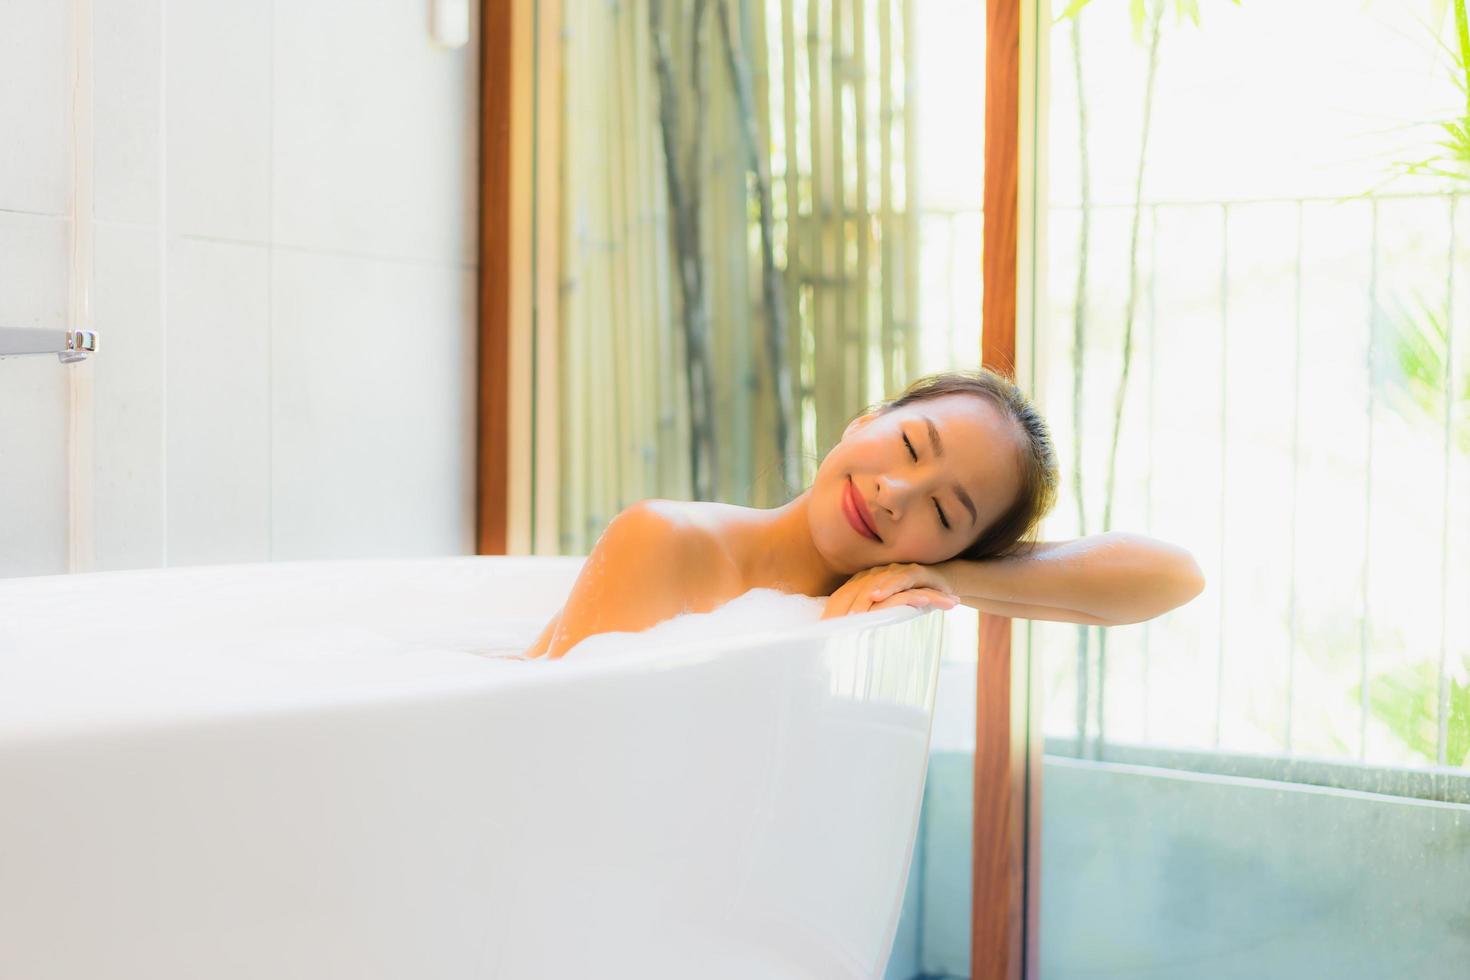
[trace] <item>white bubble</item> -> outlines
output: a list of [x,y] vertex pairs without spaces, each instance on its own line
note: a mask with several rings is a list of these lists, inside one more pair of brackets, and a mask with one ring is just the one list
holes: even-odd
[[751,590],[708,612],[680,614],[640,632],[615,632],[595,634],[586,638],[568,650],[563,659],[588,657],[688,644],[692,641],[726,639],[794,628],[819,621],[826,604],[826,598],[786,593],[772,589],[759,588]]

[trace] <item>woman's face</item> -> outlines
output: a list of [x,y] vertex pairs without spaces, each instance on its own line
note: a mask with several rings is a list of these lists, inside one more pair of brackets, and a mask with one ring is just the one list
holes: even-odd
[[[908,404],[881,414],[864,415],[849,424],[841,440],[821,462],[813,486],[808,518],[816,547],[837,569],[854,571],[889,563],[935,564],[954,557],[977,540],[983,530],[1013,503],[1020,487],[1017,426],[986,398],[967,394],[952,394]],[[876,538],[854,524],[869,524]],[[855,521],[853,502],[862,517]]]

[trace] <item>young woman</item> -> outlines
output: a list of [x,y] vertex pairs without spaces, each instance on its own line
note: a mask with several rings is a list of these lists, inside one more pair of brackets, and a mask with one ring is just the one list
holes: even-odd
[[767,510],[709,502],[641,501],[612,519],[583,567],[565,604],[524,656],[557,658],[587,635],[612,631],[639,631],[682,612],[707,612],[755,587],[828,597],[823,618],[902,604],[950,608],[959,601],[980,610],[1010,617],[1111,625],[1141,622],[1191,600],[1205,585],[1198,565],[1185,549],[1136,534],[1115,531],[1064,542],[1036,542],[1028,538],[1059,496],[1056,456],[1046,425],[1015,384],[985,369],[942,373],[919,379],[901,394],[854,419],[820,465],[812,486],[784,506]]

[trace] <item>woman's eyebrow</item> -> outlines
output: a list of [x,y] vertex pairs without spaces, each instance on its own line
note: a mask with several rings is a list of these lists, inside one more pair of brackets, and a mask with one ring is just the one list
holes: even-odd
[[970,513],[972,528],[976,520],[976,509],[971,499],[967,493],[959,483],[955,483],[952,488],[960,501]]
[[923,416],[923,420],[927,427],[932,449],[936,457],[942,457],[944,454],[943,446],[936,426],[931,417]]
[[[942,442],[934,421],[929,416],[923,416],[929,435],[931,447],[936,457],[942,457],[944,453]],[[968,494],[958,482],[953,485],[953,490],[960,501],[970,513],[972,527],[976,521],[977,513],[974,503]]]

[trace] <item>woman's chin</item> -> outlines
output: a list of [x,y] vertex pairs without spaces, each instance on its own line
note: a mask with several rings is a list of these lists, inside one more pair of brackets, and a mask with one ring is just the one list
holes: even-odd
[[813,544],[826,565],[836,573],[851,574],[865,566],[856,564],[861,559],[850,549],[843,546],[840,535],[846,533],[845,526],[829,528],[827,533],[818,533],[813,535]]
[[[855,543],[841,549],[833,565],[851,574],[883,563],[873,554],[871,549],[864,546],[864,540],[853,537]],[[852,532],[845,524],[842,530],[847,536],[852,537]]]

